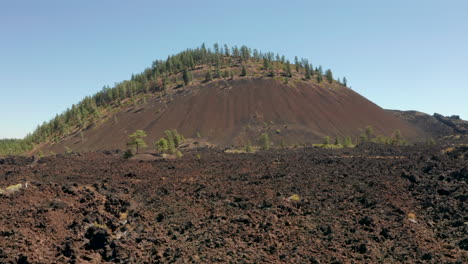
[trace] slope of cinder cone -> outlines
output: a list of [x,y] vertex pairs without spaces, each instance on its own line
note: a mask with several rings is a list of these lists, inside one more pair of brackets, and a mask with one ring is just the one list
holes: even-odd
[[292,80],[286,85],[282,79],[268,78],[251,78],[245,77],[232,80],[220,80],[176,89],[165,95],[154,94],[136,103],[121,107],[116,113],[106,114],[98,124],[91,125],[87,130],[75,133],[54,144],[46,144],[40,149],[57,153],[65,151],[66,147],[75,151],[87,151],[109,149],[124,149],[129,135],[138,129],[145,130],[148,135],[146,139],[150,149],[154,147],[153,142],[163,136],[166,129],[175,129],[187,138],[197,138],[220,146],[243,145],[250,141],[252,145],[256,143],[261,133],[268,133],[273,144],[299,145],[322,142],[325,136],[332,138],[350,136],[355,140],[363,131],[366,126],[373,126],[376,135],[390,136],[397,128],[408,141],[416,141],[420,138],[425,138],[421,131],[384,110],[352,90],[343,86],[323,82],[319,84],[310,81]]

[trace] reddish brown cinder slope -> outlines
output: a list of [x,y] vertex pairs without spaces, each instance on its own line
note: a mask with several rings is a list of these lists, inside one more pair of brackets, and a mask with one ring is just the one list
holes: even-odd
[[124,107],[114,116],[108,116],[106,121],[90,128],[80,135],[78,132],[53,145],[48,144],[42,147],[43,151],[64,152],[66,147],[76,151],[87,151],[119,148],[124,150],[129,135],[139,128],[145,130],[149,136],[145,140],[153,149],[153,142],[163,136],[165,129],[176,129],[187,138],[201,136],[208,141],[221,146],[242,145],[250,141],[255,144],[261,133],[268,132],[274,145],[283,142],[288,145],[300,144],[321,143],[324,136],[337,137],[351,136],[354,140],[362,133],[362,129],[370,125],[374,127],[375,133],[390,136],[394,130],[399,129],[407,140],[415,141],[419,138],[424,139],[423,132],[389,113],[352,90],[343,86],[331,85],[325,82],[320,84],[297,80],[284,84],[282,80],[270,78],[242,78],[231,80],[221,80],[199,85],[189,86],[170,91],[169,95],[161,97],[154,95],[148,98],[147,103]]

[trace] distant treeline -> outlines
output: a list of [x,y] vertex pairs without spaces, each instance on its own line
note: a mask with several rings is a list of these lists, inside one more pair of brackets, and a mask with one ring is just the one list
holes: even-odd
[[[279,68],[286,81],[293,76],[292,69],[306,80],[315,78],[317,82],[322,82],[324,76],[330,84],[334,81],[332,71],[327,69],[324,73],[321,66],[315,67],[306,59],[299,59],[295,56],[294,65],[283,56],[270,52],[265,53],[243,46],[239,47],[235,46],[230,48],[226,45],[214,44],[213,48],[207,48],[204,44],[194,49],[188,49],[175,55],[170,56],[165,60],[155,60],[150,68],[145,69],[142,73],[132,75],[130,79],[117,83],[112,87],[104,86],[102,90],[92,96],[88,96],[62,113],[57,115],[51,120],[40,125],[31,133],[21,140],[2,140],[0,147],[0,153],[15,154],[30,150],[34,145],[42,142],[55,141],[74,132],[85,129],[95,120],[100,117],[104,108],[111,106],[118,106],[125,100],[129,98],[134,100],[136,95],[164,91],[171,86],[189,85],[193,78],[192,71],[206,68],[205,81],[209,81],[215,78],[234,78],[233,68],[241,68],[239,76],[244,76],[248,75],[245,65],[256,63],[261,66],[257,70],[265,71],[265,75],[273,77]],[[346,78],[341,82],[338,77],[338,82],[346,86]]]
[[0,156],[15,155],[20,155],[25,153],[32,149],[33,146],[31,142],[27,140],[19,139],[0,139]]

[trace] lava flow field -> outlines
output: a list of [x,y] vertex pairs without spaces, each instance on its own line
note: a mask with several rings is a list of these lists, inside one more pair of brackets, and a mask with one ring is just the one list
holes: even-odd
[[264,151],[253,154],[228,154],[216,149],[187,150],[180,159],[124,160],[120,152],[75,153],[41,158],[14,157],[0,159],[0,263],[274,263],[468,263],[468,186],[468,147],[414,146],[400,148],[372,145],[352,149],[330,150],[314,148]]

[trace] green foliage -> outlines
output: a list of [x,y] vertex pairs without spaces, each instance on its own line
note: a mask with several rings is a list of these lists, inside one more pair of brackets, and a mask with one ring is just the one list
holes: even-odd
[[192,73],[186,68],[184,68],[183,73],[183,77],[184,85],[188,85],[192,80]]
[[292,75],[290,63],[288,60],[284,66],[284,76],[289,78],[293,76]]
[[132,150],[129,149],[125,151],[123,157],[124,159],[128,159],[134,156]]
[[136,149],[136,153],[138,153],[139,149],[147,147],[146,142],[145,144],[144,138],[147,136],[145,131],[143,130],[138,130],[129,136],[129,140],[127,144],[129,147],[134,148]]
[[326,145],[330,145],[330,137],[329,136],[325,136],[324,139],[323,144]]
[[317,82],[320,83],[324,80],[323,79],[322,75],[318,74],[316,80],[317,78]]
[[244,147],[244,151],[248,153],[251,153],[253,150],[251,144],[251,143],[249,140],[246,145]]
[[72,153],[72,149],[70,147],[66,146],[65,149],[67,154],[68,154]]
[[435,142],[434,138],[431,137],[427,139],[426,144],[430,146],[435,145],[436,142]]
[[26,138],[27,139],[0,139],[0,156],[17,155],[22,155],[31,150],[32,150],[34,144],[33,143],[30,139]]
[[354,145],[350,136],[346,136],[343,141],[343,145],[342,143],[343,147],[349,148],[347,147],[354,147]]
[[365,132],[366,140],[370,140],[369,141],[373,139],[374,135],[374,131],[372,126],[368,126],[365,128]]
[[181,135],[175,130],[167,130],[164,132],[165,136],[166,137],[159,139],[156,143],[157,147],[158,145],[158,150],[162,152],[167,152],[175,154],[177,149],[180,145],[182,143],[185,141],[185,138]]
[[181,151],[177,150],[175,152],[176,157],[179,158],[183,157],[183,155]]
[[157,148],[160,152],[164,152],[168,151],[169,147],[168,146],[168,141],[164,138],[159,139],[156,143],[155,141],[155,143],[157,147]]
[[327,79],[329,83],[332,83],[333,79],[333,75],[331,70],[329,69],[327,69],[325,74]]
[[368,140],[368,138],[365,133],[362,133],[359,138],[359,141],[361,144],[367,142]]
[[306,64],[305,69],[305,78],[306,80],[310,80],[312,76],[311,74],[311,70],[309,64]]
[[283,139],[281,139],[280,142],[280,146],[281,148],[285,148],[286,146],[285,140]]
[[212,70],[208,69],[205,75],[205,82],[208,82],[213,80],[212,73],[211,75],[211,71]]
[[261,148],[264,150],[266,150],[270,149],[270,142],[269,135],[266,133],[262,133],[260,139],[261,144]]
[[263,68],[266,70],[270,69],[270,64],[268,59],[266,58],[264,58],[263,61]]
[[242,64],[241,75],[239,76],[246,76],[247,75],[247,71],[245,66],[243,65]]
[[343,78],[342,84],[346,87],[347,87],[347,79],[348,78],[344,77]]
[[295,56],[295,66],[296,72],[299,72],[300,68],[300,63],[297,56]]
[[221,78],[221,73],[219,65],[216,65],[215,70],[215,74],[214,78]]
[[[155,60],[150,67],[146,68],[142,73],[132,75],[129,79],[116,83],[113,87],[105,86],[98,93],[86,97],[62,113],[57,115],[49,121],[40,125],[30,134],[21,140],[0,140],[0,155],[22,154],[32,149],[35,144],[60,140],[65,136],[76,131],[81,134],[89,125],[100,121],[109,107],[119,107],[130,102],[138,103],[139,94],[144,94],[165,91],[172,86],[179,85],[177,76],[182,75],[183,85],[189,85],[193,80],[192,71],[196,69],[199,65],[211,67],[215,65],[215,74],[217,78],[221,75],[219,70],[227,65],[224,77],[234,78],[234,74],[231,68],[241,64],[241,76],[247,76],[247,68],[249,61],[254,60],[255,64],[263,62],[264,70],[274,77],[274,65],[283,65],[286,77],[292,77],[291,66],[284,56],[270,52],[263,53],[256,50],[252,50],[245,46],[231,48],[224,44],[224,51],[219,44],[214,45],[213,52],[203,44],[199,47],[185,50],[177,54],[169,56],[164,60]],[[301,68],[306,67],[305,78],[308,79],[315,74],[312,67],[305,59],[300,60],[296,57],[294,61],[297,73]],[[321,66],[314,71],[318,73],[317,81],[321,83],[323,72]],[[206,72],[205,81],[213,80],[211,69]],[[344,78],[342,84],[347,85]]]
[[397,130],[394,131],[391,138],[391,144],[397,146],[406,145],[406,142],[402,136],[401,131],[397,129]]

